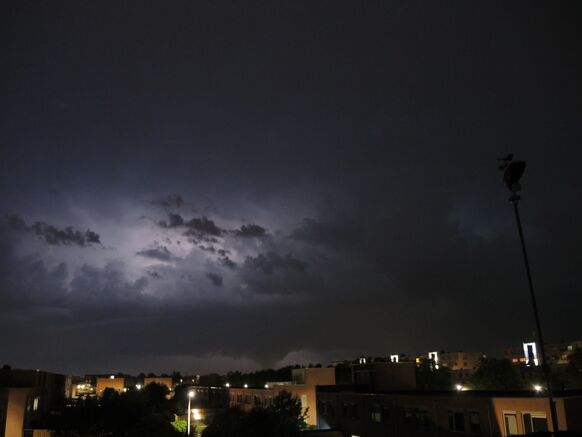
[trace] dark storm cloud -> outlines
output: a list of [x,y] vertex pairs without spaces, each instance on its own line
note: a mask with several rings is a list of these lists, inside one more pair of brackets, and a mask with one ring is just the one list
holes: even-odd
[[156,200],[152,203],[157,204],[166,207],[174,207],[178,208],[184,205],[184,201],[182,197],[180,195],[176,194],[168,194],[167,196],[161,199],[157,200]]
[[169,213],[168,217],[168,221],[162,220],[158,222],[159,226],[163,228],[184,228],[184,235],[189,236],[198,237],[200,238],[206,236],[221,236],[224,230],[217,226],[215,222],[205,217],[193,218],[187,221],[179,214]]
[[215,248],[216,247],[211,246],[199,245],[198,247],[202,250],[211,253],[215,253],[217,252]]
[[160,279],[161,277],[161,276],[158,272],[154,271],[147,271],[148,276],[149,276],[155,279]]
[[213,285],[217,287],[221,287],[223,282],[223,279],[221,275],[214,273],[207,273],[206,276]]
[[358,225],[358,223],[351,224],[345,223],[340,223],[320,222],[314,219],[305,219],[303,224],[290,234],[289,238],[307,243],[311,245],[325,245],[335,247],[352,243],[355,243],[364,230],[364,224]]
[[94,306],[103,308],[107,308],[121,303],[128,304],[138,304],[143,300],[142,293],[149,282],[145,277],[141,277],[135,280],[131,280],[126,277],[124,265],[117,263],[109,263],[103,268],[95,267],[87,264],[83,265],[72,279],[70,283],[70,306],[83,308]]
[[256,224],[250,224],[248,225],[242,225],[239,229],[234,231],[234,234],[239,237],[263,237],[267,236],[267,230],[261,226]]
[[140,250],[135,254],[140,256],[168,262],[177,259],[166,246],[161,246],[157,245],[157,246],[152,248]]
[[237,265],[234,261],[231,260],[229,256],[225,255],[218,258],[218,262],[222,265],[230,269],[235,269]]
[[302,272],[306,270],[309,264],[294,257],[289,254],[282,256],[276,253],[271,252],[264,254],[260,254],[255,257],[247,257],[243,265],[247,268],[259,270],[265,274],[270,275],[277,270],[293,271],[298,272]]
[[159,225],[164,228],[174,228],[184,226],[185,223],[183,217],[179,214],[169,213],[168,216],[168,222],[167,222],[163,220],[159,221]]
[[70,226],[63,228],[59,228],[43,222],[37,221],[29,225],[21,218],[15,215],[11,215],[8,219],[8,223],[13,230],[30,233],[35,235],[49,245],[75,245],[83,247],[95,244],[101,244],[100,237],[97,233],[91,230],[81,231],[77,230]]
[[215,222],[205,217],[199,218],[194,218],[185,223],[185,225],[188,229],[185,234],[194,236],[202,234],[202,235],[206,234],[215,236],[219,236],[222,234],[223,230],[216,225]]

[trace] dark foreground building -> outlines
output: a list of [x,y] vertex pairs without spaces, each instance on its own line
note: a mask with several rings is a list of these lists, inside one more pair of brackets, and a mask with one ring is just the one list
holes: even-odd
[[[356,386],[318,386],[317,391],[318,412],[317,425],[319,429],[338,429],[346,436],[359,437],[440,437],[461,435],[491,437],[517,435],[548,430],[549,406],[547,399],[532,392],[491,392],[469,391],[450,392],[408,391],[371,392]],[[560,430],[582,433],[582,391],[557,393],[555,397]]]
[[25,435],[32,435],[34,429],[37,436],[44,435],[41,431],[43,421],[51,412],[53,408],[61,403],[65,396],[65,376],[36,370],[10,369],[0,369],[0,436],[9,437],[21,437]]

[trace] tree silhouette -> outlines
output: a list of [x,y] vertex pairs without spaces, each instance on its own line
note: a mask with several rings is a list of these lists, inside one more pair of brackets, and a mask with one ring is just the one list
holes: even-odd
[[518,374],[509,360],[505,359],[482,358],[476,371],[469,380],[470,384],[476,389],[481,390],[515,390],[521,388],[521,383]]

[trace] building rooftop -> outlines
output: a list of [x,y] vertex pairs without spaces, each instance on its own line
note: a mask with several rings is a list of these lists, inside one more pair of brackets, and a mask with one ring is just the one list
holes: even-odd
[[[351,393],[377,395],[407,395],[422,396],[479,397],[537,397],[542,398],[546,397],[544,393],[538,393],[532,390],[501,391],[471,390],[462,391],[452,390],[441,391],[431,390],[401,390],[379,391],[372,391],[367,387],[352,385],[328,385],[324,386],[316,386],[317,393]],[[555,391],[553,394],[554,398],[575,397],[582,397],[582,390],[568,390],[566,391]]]

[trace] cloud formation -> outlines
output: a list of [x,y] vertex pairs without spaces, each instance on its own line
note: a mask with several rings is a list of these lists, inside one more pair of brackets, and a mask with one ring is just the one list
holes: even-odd
[[217,287],[221,287],[223,282],[223,279],[221,275],[214,273],[209,272],[209,273],[206,274],[206,276],[213,285]]
[[271,252],[264,254],[260,254],[255,257],[246,257],[245,262],[245,267],[258,270],[267,275],[270,275],[277,270],[291,271],[298,272],[302,272],[306,270],[309,265],[305,262],[300,260],[288,254],[283,256],[273,252]]
[[140,250],[136,254],[143,257],[155,259],[161,261],[168,262],[177,259],[166,246],[161,246],[157,245],[151,248]]
[[235,235],[241,237],[263,237],[267,236],[267,230],[261,226],[256,224],[249,224],[247,225],[243,225],[238,229],[234,231]]
[[163,198],[155,201],[152,203],[157,204],[166,207],[174,207],[178,208],[184,205],[184,203],[185,203],[183,199],[180,195],[173,193],[174,194],[169,194]]
[[97,233],[89,229],[82,231],[77,230],[70,226],[64,228],[60,228],[43,222],[37,221],[29,225],[21,218],[15,214],[8,217],[8,223],[11,228],[16,231],[31,233],[45,242],[50,245],[76,245],[82,247],[101,244],[100,237]]

